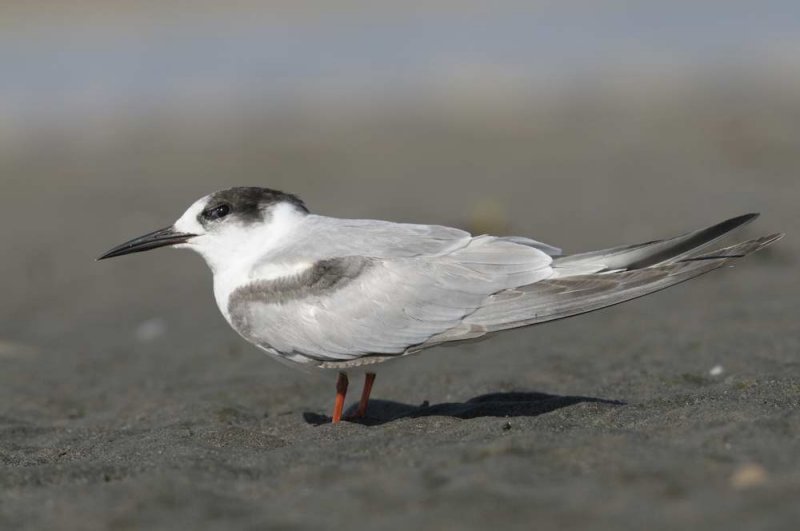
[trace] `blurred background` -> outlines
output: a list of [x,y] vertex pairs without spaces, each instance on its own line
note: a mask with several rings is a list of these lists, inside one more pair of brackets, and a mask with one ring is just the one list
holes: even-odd
[[93,264],[93,257],[111,245],[174,220],[195,198],[231,185],[261,185],[298,193],[315,212],[337,216],[366,217],[457,225],[474,231],[528,235],[572,251],[665,236],[747,211],[764,211],[766,231],[797,229],[800,192],[800,5],[789,0],[660,2],[612,1],[461,2],[433,1],[389,4],[353,0],[338,2],[165,1],[161,2],[4,2],[0,8],[0,172],[4,207],[0,213],[4,280],[0,334],[19,339],[61,337],[64,312],[93,319],[109,315],[107,304],[128,283],[147,295],[168,292],[208,290],[206,283],[172,282],[177,269],[195,277],[204,273],[200,261],[165,253],[108,264]]
[[[800,4],[796,0],[590,1],[266,1],[5,1],[0,6],[0,364],[5,417],[60,425],[169,421],[197,407],[217,408],[220,401],[277,411],[327,410],[331,383],[324,379],[314,391],[304,376],[264,359],[230,332],[213,303],[209,273],[199,257],[165,250],[97,264],[93,259],[111,246],[172,222],[199,196],[233,185],[260,185],[299,194],[316,214],[455,225],[472,231],[527,235],[571,252],[667,237],[752,210],[764,215],[745,235],[785,231],[790,236],[736,271],[652,303],[640,302],[637,317],[667,322],[702,342],[704,319],[723,319],[735,333],[753,302],[772,322],[760,325],[765,337],[795,337],[780,354],[797,353],[796,320],[786,309],[796,309],[800,182]],[[568,380],[584,363],[563,353],[547,362],[574,364],[560,373],[566,392],[588,392]],[[632,334],[625,313],[583,321]],[[766,353],[760,371],[783,373],[788,365]],[[539,338],[573,337],[576,329],[555,326]],[[724,306],[729,297],[736,298],[737,311]],[[380,392],[401,394],[389,384]]]

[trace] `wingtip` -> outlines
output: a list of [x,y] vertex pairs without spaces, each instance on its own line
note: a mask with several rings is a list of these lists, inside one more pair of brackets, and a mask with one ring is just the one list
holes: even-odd
[[761,213],[753,212],[731,218],[721,222],[714,226],[709,228],[709,230],[718,234],[717,237],[732,231],[750,223],[760,216]]
[[729,223],[738,225],[742,225],[753,221],[762,215],[758,212],[751,212],[733,218],[728,221]]
[[737,258],[742,258],[759,251],[781,239],[786,234],[782,233],[776,233],[769,235],[760,237],[735,244],[704,255],[697,254],[681,260],[681,262],[693,262]]
[[762,246],[768,245],[778,241],[785,237],[786,233],[776,233],[769,235],[762,238]]
[[741,248],[743,256],[749,255],[758,251],[759,251],[783,238],[785,234],[783,233],[775,233],[744,242],[728,248],[728,249]]
[[769,246],[783,238],[786,235],[783,233],[774,233],[740,244],[745,250],[743,254],[746,255],[752,254],[761,250]]

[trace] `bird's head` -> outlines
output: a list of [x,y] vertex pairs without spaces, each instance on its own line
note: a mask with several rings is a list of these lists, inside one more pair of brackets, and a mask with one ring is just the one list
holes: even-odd
[[167,246],[192,249],[202,255],[213,270],[217,270],[244,259],[255,251],[263,252],[290,230],[294,223],[308,213],[304,203],[296,196],[271,189],[254,187],[235,187],[210,194],[196,201],[185,212],[173,225],[131,240],[113,248],[98,258],[100,260]]

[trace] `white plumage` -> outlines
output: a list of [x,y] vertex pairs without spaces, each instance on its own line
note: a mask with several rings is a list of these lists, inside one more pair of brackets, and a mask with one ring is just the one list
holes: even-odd
[[189,248],[203,255],[213,272],[215,300],[225,318],[244,338],[279,359],[324,368],[341,370],[382,361],[446,343],[483,338],[500,331],[576,315],[652,293],[722,266],[758,250],[782,237],[778,233],[705,254],[701,249],[756,217],[753,213],[671,239],[565,256],[557,248],[522,237],[473,236],[459,229],[430,225],[399,224],[384,221],[338,219],[311,214],[297,197],[262,188],[234,188],[209,195],[194,203],[174,225],[111,249],[102,259],[166,245]]

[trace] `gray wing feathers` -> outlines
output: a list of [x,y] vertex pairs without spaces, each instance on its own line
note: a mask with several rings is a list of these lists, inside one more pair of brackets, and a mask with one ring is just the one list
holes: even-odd
[[[531,285],[504,291],[489,297],[484,305],[466,318],[460,330],[463,339],[475,338],[487,333],[554,320],[595,310],[623,302],[658,291],[718,268],[764,247],[783,236],[777,234],[748,241],[705,255],[698,253],[689,254],[679,261],[637,270],[547,279]],[[460,331],[454,330],[432,341],[455,340]]]
[[557,276],[567,276],[605,271],[639,269],[659,264],[674,262],[691,253],[712,243],[731,231],[754,220],[759,214],[746,214],[722,222],[713,226],[669,239],[571,255],[559,258],[553,263]]
[[537,249],[486,236],[473,239],[467,246],[433,261],[425,258],[384,260],[377,269],[364,276],[355,290],[344,290],[329,301],[326,310],[316,312],[317,324],[327,332],[319,341],[319,355],[324,358],[350,358],[355,355],[374,354],[402,354],[411,346],[424,343],[432,337],[457,326],[484,303],[488,295],[522,284],[532,284],[547,278],[552,274],[550,257]]
[[270,251],[254,264],[250,276],[258,279],[262,267],[270,268],[274,263],[291,263],[299,257],[303,257],[310,261],[337,259],[348,257],[360,257],[386,259],[426,256],[433,257],[448,254],[469,244],[472,239],[470,234],[461,230],[443,226],[394,223],[377,220],[355,220],[324,217],[310,214],[306,217],[303,225],[292,237],[292,241],[284,245],[277,251]]
[[552,257],[562,256],[562,249],[528,238],[516,236],[505,236],[500,239],[521,245],[523,245],[535,248],[547,254]]
[[[281,293],[265,291],[266,284],[260,287],[260,293],[236,309],[243,325],[234,327],[255,343],[285,353],[295,352],[320,362],[346,361],[368,355],[399,355],[439,334],[458,326],[464,318],[479,308],[490,295],[519,285],[535,283],[551,276],[551,257],[536,248],[489,236],[473,238],[435,256],[400,253],[409,255],[386,257],[385,243],[373,244],[373,252],[382,252],[383,258],[345,257],[327,259],[325,272],[342,271],[342,279],[302,275],[294,280],[300,287],[281,286]],[[249,322],[265,323],[258,329],[245,326]],[[358,269],[354,266],[359,265],[358,275],[344,277],[344,273]],[[361,267],[361,260],[368,260],[368,266]]]
[[[325,241],[325,253],[334,256],[351,256],[355,255],[382,258],[390,258],[443,255],[468,245],[473,238],[470,234],[461,230],[444,226],[395,223],[377,220],[358,220],[331,218],[311,215],[307,221],[308,241],[313,242]],[[297,235],[298,245],[306,240],[301,235]],[[314,249],[307,249],[312,256],[318,251]]]
[[[459,273],[456,277],[460,289],[476,289],[487,294],[509,287],[535,282],[551,275],[550,265],[552,261],[551,257],[536,247],[521,245],[503,238],[488,236],[480,236],[472,239],[468,245],[450,254],[438,258],[435,262],[436,266],[444,268],[447,277],[452,277],[452,273]],[[463,285],[464,280],[471,281]]]
[[781,234],[750,240],[703,256],[698,250],[731,230],[752,220],[756,215],[747,215],[672,239],[552,259],[559,250],[528,239],[485,236],[473,237],[463,231],[437,226],[396,224],[376,221],[342,220],[309,216],[309,239],[298,235],[294,245],[284,248],[285,256],[274,254],[265,258],[265,263],[302,255],[316,262],[312,269],[287,281],[263,281],[252,284],[259,291],[251,296],[242,292],[239,306],[231,310],[234,327],[256,344],[291,357],[295,354],[323,365],[345,365],[367,356],[395,356],[448,342],[479,338],[501,330],[540,323],[596,310],[658,291],[720,267],[776,241]]

